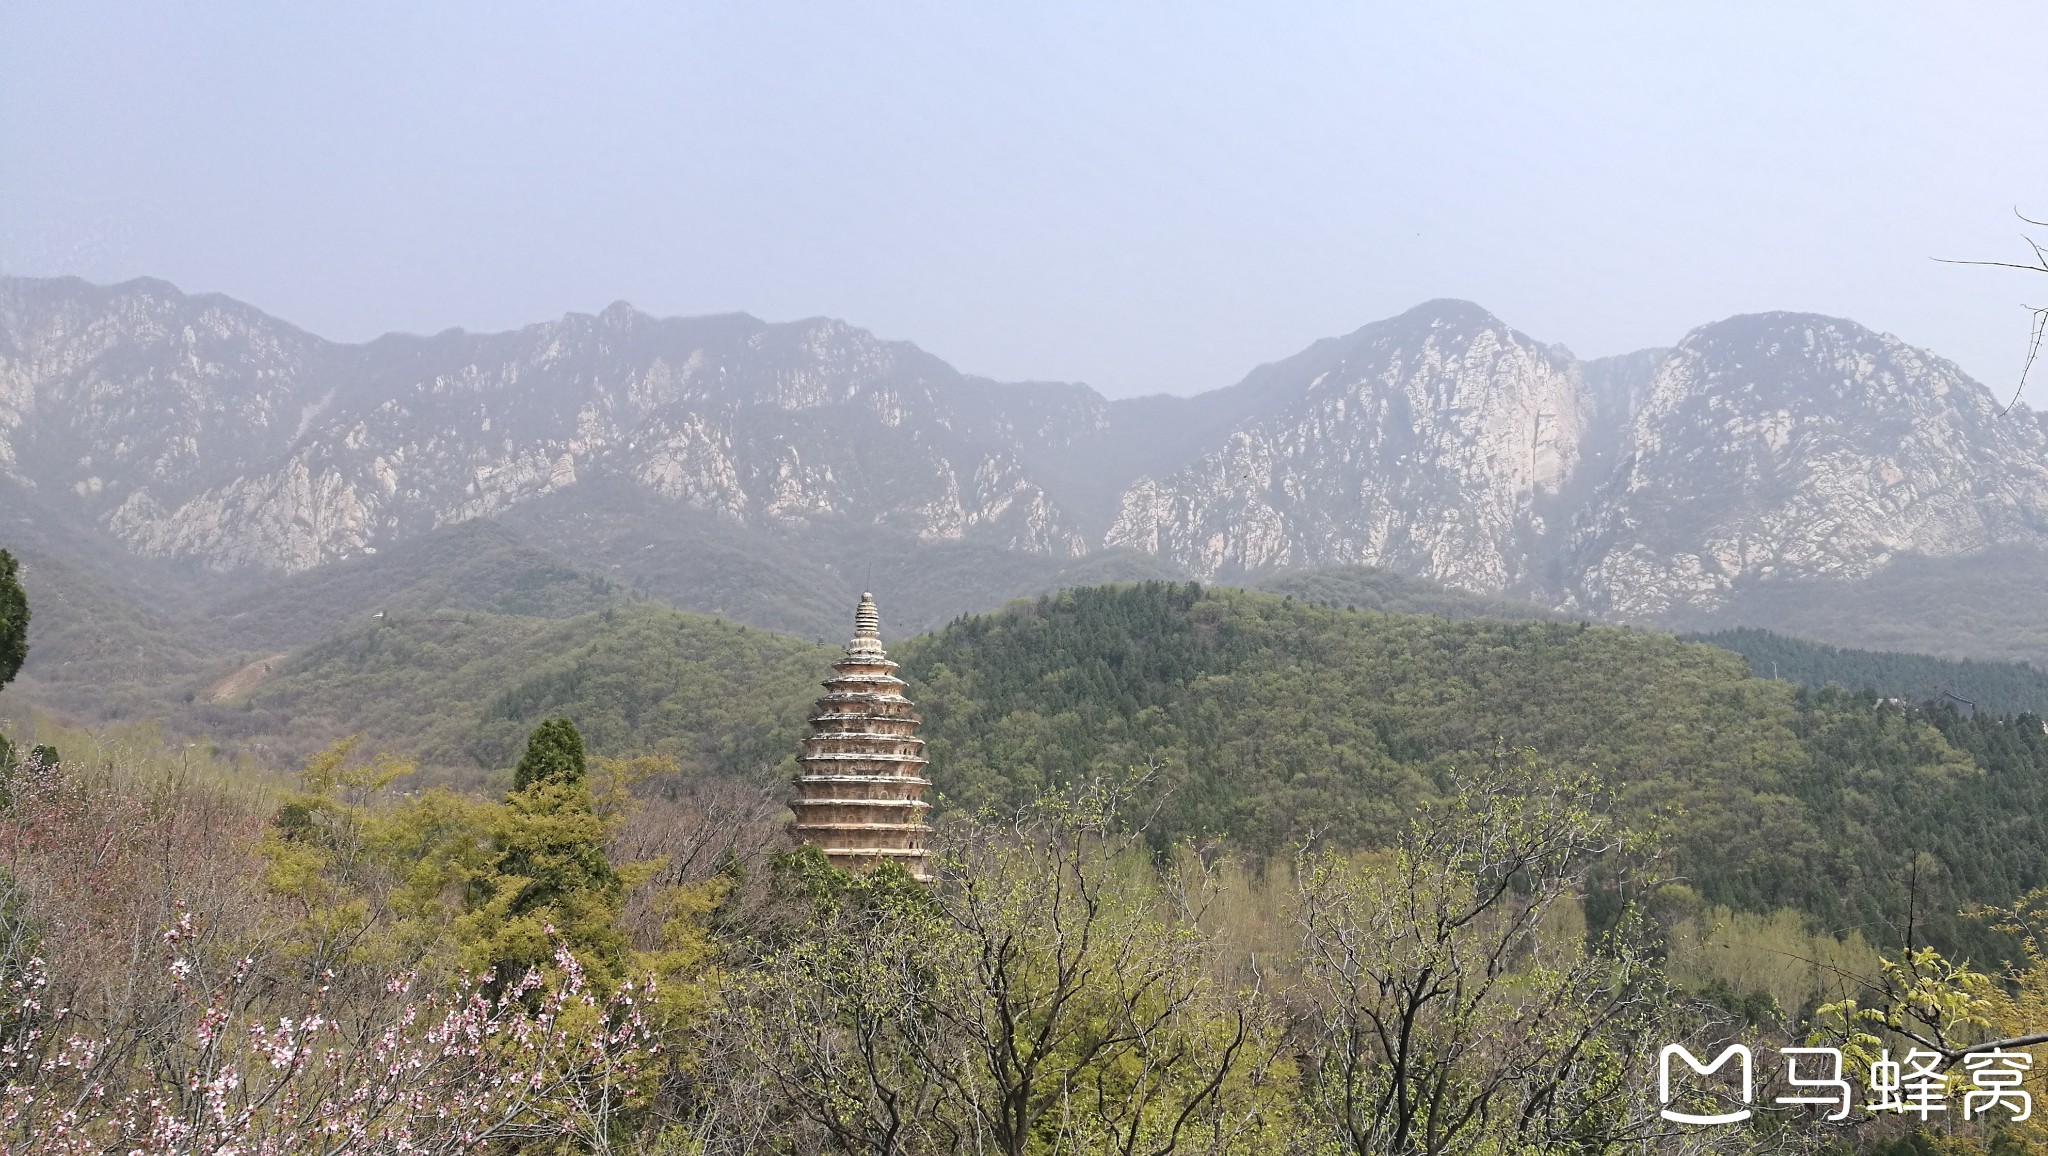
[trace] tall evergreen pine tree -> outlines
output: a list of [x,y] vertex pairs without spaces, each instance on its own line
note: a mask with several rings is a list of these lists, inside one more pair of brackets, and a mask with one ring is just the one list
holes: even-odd
[[597,812],[585,775],[585,759],[581,735],[567,718],[546,719],[532,734],[515,772],[515,785],[500,813],[492,839],[500,856],[494,870],[476,882],[466,923],[473,964],[492,970],[496,984],[510,984],[531,969],[551,966],[558,941],[573,953],[595,986],[608,991],[622,976],[628,945],[619,927],[626,885],[605,855],[609,826]]
[[586,771],[585,751],[580,733],[568,718],[551,718],[543,721],[530,735],[526,749],[515,770],[514,792],[524,792],[538,782],[549,781],[570,784],[583,782]]

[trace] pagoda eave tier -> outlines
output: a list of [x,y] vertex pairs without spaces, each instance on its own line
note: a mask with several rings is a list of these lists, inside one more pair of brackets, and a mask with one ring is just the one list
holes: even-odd
[[907,775],[798,775],[796,784],[800,787],[808,787],[813,783],[884,783],[892,787],[898,783],[914,783],[920,787],[929,787],[933,783],[928,779],[912,779]]
[[920,833],[929,831],[929,826],[920,822],[879,823],[866,821],[856,822],[844,822],[808,823],[800,821],[795,825],[798,832],[831,832],[840,836],[865,835],[892,833]]

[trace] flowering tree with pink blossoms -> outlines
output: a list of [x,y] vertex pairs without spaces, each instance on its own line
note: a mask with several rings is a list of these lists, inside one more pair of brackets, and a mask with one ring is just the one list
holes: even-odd
[[12,1152],[71,1156],[116,1151],[147,1156],[193,1153],[455,1153],[516,1139],[570,1140],[583,1151],[611,1151],[622,1113],[646,1097],[662,1034],[648,1011],[656,994],[651,984],[628,983],[603,1000],[590,989],[572,952],[558,950],[551,975],[537,968],[493,997],[480,982],[443,995],[408,974],[390,979],[379,1015],[347,1018],[327,1013],[324,986],[309,994],[298,1016],[262,1015],[254,1011],[255,960],[245,956],[219,977],[207,977],[198,928],[188,914],[162,933],[165,967],[178,998],[175,1012],[143,1030],[112,1038],[76,1031],[66,1008],[46,1008],[43,964],[35,959],[8,983],[6,1037],[0,1044],[0,1131]]

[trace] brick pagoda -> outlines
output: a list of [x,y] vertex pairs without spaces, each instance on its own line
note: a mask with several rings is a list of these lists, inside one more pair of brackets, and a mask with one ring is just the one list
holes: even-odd
[[871,594],[863,593],[856,611],[855,632],[815,708],[797,782],[800,796],[793,806],[797,836],[821,848],[834,866],[860,870],[888,860],[898,863],[920,880],[929,880],[927,841],[930,829],[923,819],[930,805],[920,800],[930,781],[924,777],[923,741],[914,735],[921,721],[902,691],[906,683],[893,675],[897,664],[889,660],[879,640],[879,615]]

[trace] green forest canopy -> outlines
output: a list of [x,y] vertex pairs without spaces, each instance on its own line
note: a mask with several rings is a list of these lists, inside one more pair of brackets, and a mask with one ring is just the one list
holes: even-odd
[[242,697],[223,704],[194,704],[192,722],[231,746],[262,750],[275,758],[300,759],[340,737],[361,730],[371,745],[407,753],[440,777],[470,778],[511,766],[532,727],[549,715],[571,716],[595,752],[613,754],[667,751],[691,774],[743,774],[781,766],[794,757],[818,680],[833,658],[834,649],[712,618],[640,602],[563,620],[451,611],[388,614],[300,652]]
[[1917,702],[1949,698],[1975,709],[2004,714],[2022,713],[2048,714],[2048,674],[2025,663],[1943,659],[1923,654],[1844,648],[1755,628],[1737,628],[1710,633],[1681,636],[1744,655],[1755,677],[1782,679],[1817,689],[1832,684]]
[[1954,914],[1967,902],[2003,903],[2048,880],[2048,743],[2038,716],[2010,719],[1904,707],[1840,689],[1815,693],[1751,677],[1738,655],[1657,634],[1560,622],[1455,621],[1340,610],[1258,594],[1151,584],[1064,592],[970,620],[901,646],[899,656],[925,713],[939,791],[955,806],[1007,805],[1071,777],[1156,759],[1165,761],[1164,832],[1224,836],[1255,852],[1276,853],[1309,836],[1358,845],[1384,843],[1407,812],[1502,747],[1533,747],[1548,758],[1598,766],[1635,817],[1664,823],[1676,877],[1705,899],[1753,911],[1795,906],[1826,926],[1897,943],[1910,909],[1921,935],[1938,942],[1990,946]]
[[[1907,910],[1932,942],[1985,943],[1954,915],[1968,902],[2001,903],[2048,881],[2048,754],[2039,718],[1964,717],[1837,689],[1817,692],[1752,677],[1740,655],[1660,634],[1555,621],[1460,620],[1337,609],[1276,595],[1151,582],[1067,591],[970,618],[892,647],[926,722],[939,811],[1014,806],[1047,788],[1158,761],[1158,838],[1222,839],[1259,857],[1285,854],[1305,838],[1358,847],[1385,842],[1413,809],[1504,748],[1532,747],[1547,758],[1598,767],[1633,817],[1665,826],[1672,878],[1704,900],[1758,912],[1794,906],[1830,929],[1862,928],[1876,942],[1902,939]],[[571,717],[600,754],[672,751],[688,774],[786,779],[833,649],[645,603],[557,621],[472,613],[396,614],[304,651],[246,697],[202,712],[213,733],[273,750],[367,728],[371,742],[417,754],[445,775],[474,778],[510,764],[525,733],[546,716]]]

